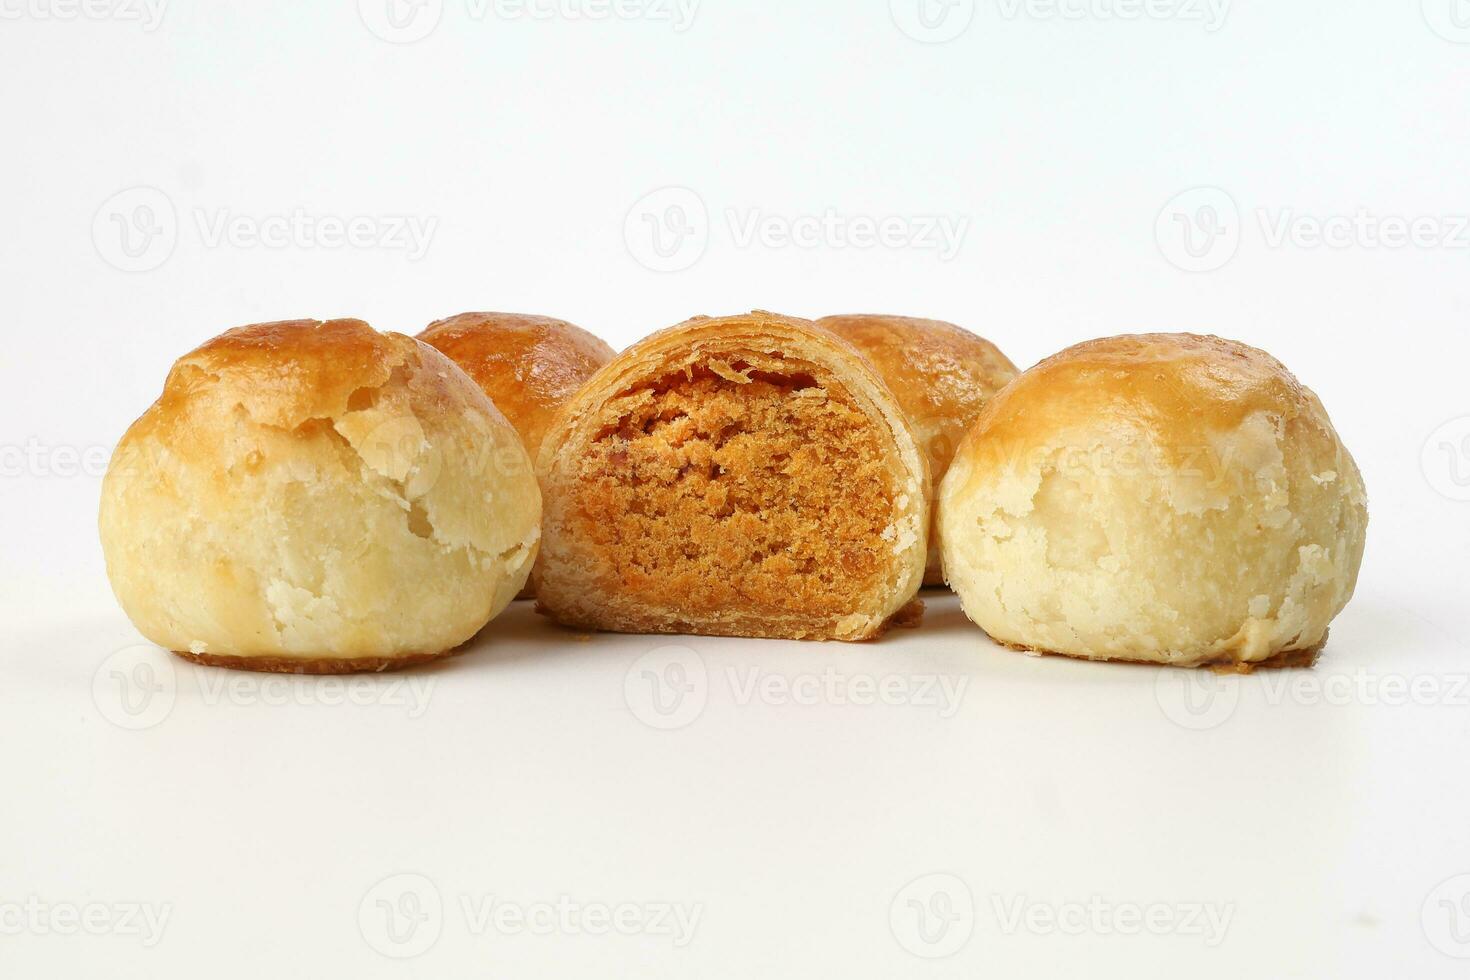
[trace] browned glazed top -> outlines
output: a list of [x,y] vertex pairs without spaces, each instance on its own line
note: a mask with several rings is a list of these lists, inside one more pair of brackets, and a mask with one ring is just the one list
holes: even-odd
[[533,459],[557,410],[576,393],[596,370],[611,360],[615,352],[607,343],[571,323],[549,317],[504,313],[465,313],[433,323],[418,336],[456,362],[486,393],[518,431]]

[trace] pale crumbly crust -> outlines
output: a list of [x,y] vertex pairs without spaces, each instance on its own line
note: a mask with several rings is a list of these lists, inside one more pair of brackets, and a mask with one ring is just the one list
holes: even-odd
[[989,401],[962,444],[938,495],[939,525],[946,572],[969,617],[1002,644],[1081,658],[1249,669],[1248,665],[1309,663],[1324,641],[1328,625],[1352,596],[1363,552],[1368,510],[1361,475],[1316,396],[1269,354],[1230,340],[1185,334],[1152,334],[1099,339],[1063,351],[1024,373]]
[[379,333],[358,320],[298,320],[253,325],[229,331],[178,359],[159,398],[121,439],[103,483],[99,528],[110,581],[128,617],[151,642],[205,661],[248,669],[369,670],[449,651],[468,640],[509,602],[528,576],[539,540],[540,497],[530,460],[515,431],[475,383],[438,350],[403,335]]

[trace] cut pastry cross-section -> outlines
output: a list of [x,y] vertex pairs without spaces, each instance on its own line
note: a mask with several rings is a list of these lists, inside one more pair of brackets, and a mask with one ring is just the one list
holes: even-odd
[[757,313],[720,319],[697,318],[653,336],[621,355],[591,379],[548,433],[538,464],[547,502],[539,599],[542,609],[569,626],[617,631],[857,640],[874,636],[909,602],[922,580],[926,548],[926,465],[900,409],[869,363],[841,339],[807,321]]

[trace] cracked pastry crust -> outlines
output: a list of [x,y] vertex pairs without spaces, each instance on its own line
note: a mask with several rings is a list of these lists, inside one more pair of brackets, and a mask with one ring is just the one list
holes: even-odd
[[[959,443],[987,401],[1019,373],[1014,364],[991,342],[949,322],[890,315],[841,315],[822,318],[818,324],[842,336],[869,358],[897,399],[929,461],[932,484],[936,487],[947,471]],[[924,586],[944,585],[937,529],[932,522]]]
[[840,338],[808,321],[759,312],[718,319],[699,317],[656,334],[627,350],[596,374],[558,416],[537,460],[546,502],[544,557],[537,584],[538,608],[570,627],[613,631],[853,640],[872,638],[911,600],[922,581],[927,537],[927,466],[898,405],[869,363]]
[[939,492],[939,528],[946,572],[968,616],[1002,645],[1092,659],[1238,668],[1308,658],[1324,642],[1329,624],[1351,597],[1362,557],[1367,523],[1366,495],[1358,468],[1335,432],[1320,401],[1270,355],[1234,341],[1185,334],[1155,334],[1098,339],[1063,351],[1026,372],[990,401],[960,447]]
[[[431,323],[418,337],[456,362],[501,410],[520,435],[532,459],[537,456],[547,428],[559,408],[568,401],[595,372],[614,357],[615,351],[598,337],[566,321],[543,316],[502,313],[465,313]],[[517,598],[533,598],[534,590],[528,585]]]
[[147,639],[200,662],[250,669],[322,673],[388,669],[446,654],[464,643],[507,605],[528,576],[539,540],[540,498],[529,458],[513,428],[471,380],[441,353],[406,336],[378,333],[359,320],[302,320],[252,325],[228,331],[178,360],[160,397],[121,439],[104,480],[99,524],[109,577],[123,609]]

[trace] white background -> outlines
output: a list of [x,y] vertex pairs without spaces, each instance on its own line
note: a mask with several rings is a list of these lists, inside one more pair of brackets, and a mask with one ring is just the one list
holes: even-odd
[[[916,0],[703,0],[686,24],[663,3],[621,0],[618,9],[427,0],[390,23],[385,0],[170,3],[157,23],[132,3],[0,0],[5,149],[0,155],[1,418],[0,973],[7,977],[1052,976],[1463,977],[1470,931],[1470,668],[1465,659],[1470,560],[1470,3],[1460,0],[1249,2],[932,0],[922,21]],[[1321,395],[1366,476],[1373,514],[1362,582],[1318,668],[1238,679],[1021,657],[993,647],[948,598],[932,601],[924,628],[859,647],[683,638],[575,637],[515,606],[462,658],[396,679],[279,681],[195,668],[144,647],[110,596],[94,531],[100,460],[158,392],[171,360],[224,328],[260,320],[350,315],[405,333],[466,308],[539,312],[574,320],[620,346],[690,315],[755,308],[805,315],[875,311],[948,318],[992,338],[1022,366],[1086,337],[1151,329],[1221,333],[1271,350]],[[283,245],[250,237],[295,214],[311,229]],[[964,230],[952,255],[924,232],[936,217]],[[664,906],[699,915],[691,936],[655,920]],[[890,243],[855,242],[850,232],[888,218]],[[335,242],[330,225],[357,218],[363,242]],[[1204,906],[1229,918],[1220,936],[1190,917]],[[430,231],[414,248],[393,232],[401,218]],[[626,925],[594,935],[598,907]],[[579,917],[536,918],[560,901]],[[168,918],[152,933],[134,907]],[[1157,936],[1128,915],[1157,915]]]

